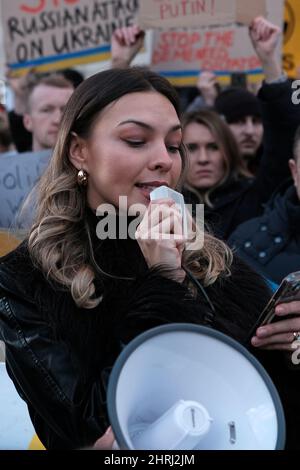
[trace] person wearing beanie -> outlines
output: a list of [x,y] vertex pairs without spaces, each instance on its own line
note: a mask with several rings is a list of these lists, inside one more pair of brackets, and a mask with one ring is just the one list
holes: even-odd
[[242,156],[245,160],[248,168],[251,172],[254,170],[252,167],[261,146],[263,137],[262,110],[260,100],[250,92],[244,89],[235,87],[231,87],[221,93],[216,99],[215,104],[215,108],[218,113],[224,117],[235,137],[238,144],[239,150]]

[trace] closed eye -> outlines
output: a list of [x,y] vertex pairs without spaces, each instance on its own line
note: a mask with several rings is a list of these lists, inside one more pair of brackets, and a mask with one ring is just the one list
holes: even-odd
[[179,152],[180,148],[177,146],[168,146],[168,151],[172,153],[176,153]]
[[125,142],[131,147],[139,147],[145,144],[145,141],[137,140],[132,140],[124,139],[124,143]]

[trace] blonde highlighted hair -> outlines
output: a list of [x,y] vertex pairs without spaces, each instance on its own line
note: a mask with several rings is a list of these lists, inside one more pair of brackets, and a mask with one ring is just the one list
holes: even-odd
[[[112,69],[97,74],[83,82],[75,91],[66,107],[62,120],[56,146],[48,168],[39,182],[38,189],[36,218],[30,232],[28,245],[30,254],[36,266],[41,269],[48,279],[66,288],[71,294],[78,307],[90,309],[97,306],[102,299],[95,297],[95,277],[99,272],[106,276],[95,263],[90,233],[86,215],[87,208],[86,189],[77,185],[77,171],[69,161],[69,152],[72,134],[74,133],[83,138],[88,138],[101,112],[107,105],[129,93],[151,91],[156,91],[166,97],[173,105],[179,116],[179,106],[177,94],[168,81],[146,68],[131,68],[129,69]],[[204,247],[198,250],[185,252],[183,256],[183,265],[207,286],[214,283],[219,276],[229,274],[232,257],[231,251],[226,244],[205,233]],[[186,160],[183,145],[181,151],[184,174]]]

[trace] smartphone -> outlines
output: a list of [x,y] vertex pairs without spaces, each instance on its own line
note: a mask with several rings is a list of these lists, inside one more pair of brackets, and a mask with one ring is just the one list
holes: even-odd
[[300,300],[300,271],[289,274],[289,275],[284,278],[280,285],[271,298],[263,310],[256,323],[253,328],[249,337],[251,339],[255,334],[256,330],[260,327],[270,323],[273,321],[278,321],[282,319],[282,318],[275,315],[275,309],[278,304],[296,300]]
[[188,234],[188,222],[184,198],[182,194],[166,186],[161,186],[154,190],[150,194],[150,201],[154,201],[158,199],[173,199],[178,206],[181,213],[183,224],[183,234],[186,238]]

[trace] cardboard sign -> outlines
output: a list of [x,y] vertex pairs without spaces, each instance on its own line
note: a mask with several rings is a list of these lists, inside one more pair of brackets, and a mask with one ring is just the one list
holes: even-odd
[[0,423],[0,450],[27,450],[34,436],[35,431],[30,419],[26,403],[21,399],[16,390],[13,383],[7,373],[4,362],[0,362],[0,414],[1,418]]
[[300,50],[299,46],[300,42],[300,30],[298,26],[300,21],[300,4],[299,0],[286,0],[285,4],[284,23],[284,44],[283,63],[284,69],[290,78],[300,78]]
[[4,43],[7,61],[11,69],[20,74],[30,68],[34,68],[39,71],[71,67],[75,65],[98,61],[108,60],[110,53],[110,42],[112,33],[116,28],[133,25],[138,6],[138,0],[120,0],[111,2],[101,2],[94,0],[1,0],[2,14],[2,27],[4,35]]
[[190,27],[209,26],[224,25],[234,23],[250,24],[253,19],[257,16],[266,16],[266,5],[265,0],[168,0],[140,0],[139,23],[143,29],[151,28],[155,29],[159,28]]
[[51,155],[51,151],[46,150],[39,152],[32,152],[17,154],[4,153],[0,155],[0,198],[1,202],[0,209],[0,228],[10,228],[16,225],[19,227],[21,222],[22,227],[27,228],[31,225],[33,213],[30,206],[20,221],[18,219],[19,213],[23,203],[30,192],[33,188],[48,165]]
[[[247,74],[251,82],[257,82],[263,78],[261,64],[253,48],[250,40],[247,26],[233,25],[219,27],[185,28],[161,31],[155,31],[154,36],[152,63],[153,69],[166,77],[176,86],[182,86],[195,85],[200,71],[205,70],[213,71],[218,76],[220,83],[229,84],[232,74],[237,73]],[[268,19],[281,27],[283,18],[283,0],[267,0]],[[278,58],[281,54],[281,43],[278,49]]]

